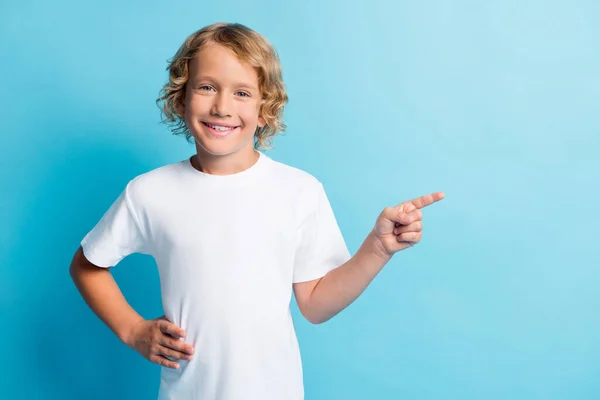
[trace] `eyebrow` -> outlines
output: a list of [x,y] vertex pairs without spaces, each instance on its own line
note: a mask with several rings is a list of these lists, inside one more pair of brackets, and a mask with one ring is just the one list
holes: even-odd
[[[256,86],[249,84],[245,82],[237,82],[233,84],[234,87],[243,88],[254,90],[259,90]],[[207,80],[212,82],[216,82],[217,81],[213,78],[209,76],[201,76],[195,79],[195,83],[197,84],[202,81]]]

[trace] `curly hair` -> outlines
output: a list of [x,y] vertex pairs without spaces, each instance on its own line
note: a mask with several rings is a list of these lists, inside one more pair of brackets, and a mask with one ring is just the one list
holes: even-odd
[[258,75],[259,90],[262,96],[259,114],[265,121],[265,126],[256,128],[254,149],[271,148],[272,137],[284,131],[286,127],[282,120],[284,107],[288,100],[283,81],[280,61],[277,52],[269,42],[261,35],[255,31],[241,24],[223,22],[209,25],[188,36],[173,58],[168,60],[169,81],[161,89],[156,103],[161,110],[161,121],[169,126],[174,135],[184,135],[189,142],[193,142],[193,138],[185,123],[184,116],[179,112],[184,104],[186,87],[189,77],[189,63],[207,44],[219,44],[233,51],[240,60],[255,68]]

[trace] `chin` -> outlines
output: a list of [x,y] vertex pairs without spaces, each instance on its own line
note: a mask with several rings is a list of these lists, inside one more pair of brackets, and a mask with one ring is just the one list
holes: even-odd
[[235,153],[244,150],[248,145],[248,143],[231,143],[225,140],[220,141],[216,140],[196,139],[195,137],[196,146],[198,150],[215,156],[223,156]]

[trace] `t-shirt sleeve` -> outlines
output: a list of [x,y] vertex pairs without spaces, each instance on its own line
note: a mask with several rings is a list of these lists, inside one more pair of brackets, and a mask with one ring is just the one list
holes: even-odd
[[81,242],[82,249],[85,256],[90,262],[97,266],[106,268],[114,266],[126,256],[136,252],[143,253],[147,253],[146,248],[146,237],[131,203],[129,196],[130,185],[129,183],[125,189],[107,211],[92,230],[85,236]]
[[350,259],[350,255],[331,206],[321,183],[319,183],[316,190],[316,196],[312,195],[312,200],[307,200],[309,205],[309,212],[300,224],[298,240],[294,261],[293,283],[303,282],[321,278],[330,271],[338,267]]

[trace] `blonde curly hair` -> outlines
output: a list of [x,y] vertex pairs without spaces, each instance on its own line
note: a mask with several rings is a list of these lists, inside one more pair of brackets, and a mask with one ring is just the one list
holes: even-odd
[[183,109],[187,84],[189,77],[189,63],[207,44],[218,44],[232,50],[239,59],[256,69],[258,76],[259,89],[262,97],[259,114],[265,121],[265,126],[256,128],[254,149],[271,148],[272,137],[284,131],[286,127],[282,120],[284,107],[288,100],[283,81],[280,62],[277,52],[265,38],[255,31],[241,24],[235,23],[217,23],[207,26],[188,36],[173,58],[168,60],[169,81],[162,88],[156,103],[161,110],[161,122],[171,126],[171,130],[174,135],[184,135],[189,142],[193,142],[193,137],[186,126],[184,117],[179,110]]

